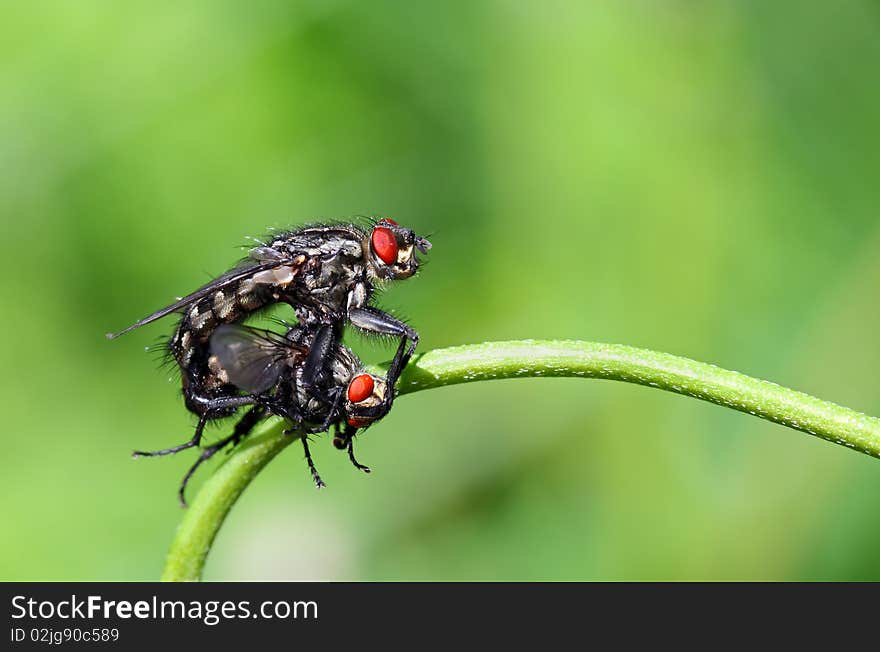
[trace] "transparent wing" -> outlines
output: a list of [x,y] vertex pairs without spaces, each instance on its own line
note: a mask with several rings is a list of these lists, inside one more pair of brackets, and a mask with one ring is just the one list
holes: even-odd
[[211,354],[216,356],[221,365],[226,372],[231,383],[244,391],[257,394],[265,392],[274,386],[278,381],[282,372],[292,357],[299,355],[299,349],[291,345],[284,337],[272,332],[242,326],[225,324],[218,327],[210,339]]

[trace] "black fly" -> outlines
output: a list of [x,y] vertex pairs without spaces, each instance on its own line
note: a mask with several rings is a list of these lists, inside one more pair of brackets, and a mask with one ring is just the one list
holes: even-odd
[[394,392],[394,382],[409,358],[405,350],[406,341],[401,341],[398,349],[400,366],[396,367],[394,362],[385,377],[368,373],[357,356],[345,346],[338,344],[330,352],[326,368],[316,379],[317,385],[306,385],[305,380],[308,346],[313,337],[309,330],[298,325],[291,328],[283,336],[274,332],[236,325],[220,325],[210,341],[212,364],[225,382],[244,392],[253,406],[236,425],[232,434],[205,448],[184,477],[179,492],[181,503],[185,504],[184,494],[187,483],[199,466],[225,447],[237,445],[259,421],[272,413],[296,424],[288,433],[300,433],[307,462],[317,488],[325,486],[313,462],[308,445],[308,435],[326,431],[333,425],[335,431],[334,446],[348,451],[349,458],[355,467],[369,473],[370,469],[356,460],[353,448],[353,439],[359,429],[368,427],[385,415]]
[[[253,314],[275,303],[287,303],[293,308],[303,332],[313,337],[306,347],[309,352],[301,366],[301,385],[315,400],[324,400],[318,386],[341,342],[343,325],[347,322],[368,333],[400,337],[400,343],[391,368],[398,374],[414,351],[419,339],[416,331],[394,317],[369,305],[377,282],[410,278],[420,266],[415,252],[428,253],[431,243],[390,219],[381,219],[368,230],[351,224],[309,226],[275,234],[250,250],[248,256],[236,267],[192,293],[142,319],[118,333],[107,335],[112,339],[175,312],[183,314],[167,347],[181,370],[184,400],[188,409],[200,417],[192,440],[170,448],[152,452],[140,451],[134,455],[163,455],[198,446],[207,420],[229,416],[239,407],[255,403],[254,396],[241,396],[237,388],[224,377],[210,353],[210,339],[220,325],[240,323]],[[394,392],[385,396],[377,411],[388,412]],[[397,376],[388,375],[392,385]]]

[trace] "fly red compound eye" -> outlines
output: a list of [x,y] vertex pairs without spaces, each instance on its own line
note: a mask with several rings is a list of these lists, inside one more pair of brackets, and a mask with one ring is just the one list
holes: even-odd
[[372,231],[371,241],[373,249],[379,258],[386,264],[392,264],[397,261],[398,251],[398,246],[396,238],[392,230],[384,227],[378,226]]
[[350,402],[357,403],[363,401],[372,395],[374,388],[374,379],[368,374],[363,374],[354,378],[349,385],[347,395]]

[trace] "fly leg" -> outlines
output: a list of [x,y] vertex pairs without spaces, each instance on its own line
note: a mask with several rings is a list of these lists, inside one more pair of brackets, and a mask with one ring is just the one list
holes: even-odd
[[347,446],[348,455],[351,462],[356,468],[366,473],[371,473],[371,468],[358,462],[354,455],[353,446],[353,438],[349,438]]
[[332,351],[341,339],[341,333],[338,326],[334,324],[328,324],[320,327],[313,338],[309,350],[308,356],[304,364],[301,379],[301,384],[310,395],[323,401],[326,397],[319,395],[317,389],[321,376],[326,369],[328,360],[332,357]]
[[319,328],[312,341],[308,358],[304,364],[301,379],[301,383],[309,394],[329,407],[327,414],[322,423],[306,431],[310,434],[318,433],[327,431],[333,423],[339,419],[341,408],[345,393],[343,389],[338,387],[328,390],[321,388],[319,384],[327,365],[327,361],[333,357],[333,351],[341,339],[341,333],[339,327],[335,325],[324,325]]
[[203,449],[197,461],[192,465],[183,478],[178,491],[179,501],[182,507],[187,507],[185,496],[185,491],[188,483],[199,466],[210,459],[218,452],[231,443],[230,451],[241,441],[266,414],[265,406],[258,405],[250,409],[236,424],[232,434]]
[[392,390],[386,400],[387,406],[390,410],[390,404],[393,399],[393,387],[415,350],[419,341],[419,336],[416,331],[403,322],[388,314],[370,307],[363,307],[359,308],[351,308],[348,312],[350,322],[359,329],[378,334],[400,337],[401,341],[397,351],[391,363],[387,376],[388,385]]
[[336,394],[332,398],[332,404],[327,416],[323,422],[312,430],[313,433],[326,432],[335,421],[336,423],[337,433],[339,425],[338,422],[340,410],[344,395],[344,391],[343,388],[335,388],[332,393]]
[[209,418],[207,414],[200,415],[193,437],[190,441],[169,448],[153,451],[133,451],[132,456],[136,458],[143,457],[162,456],[176,453],[189,448],[197,447],[200,443],[204,428]]
[[[407,359],[411,357],[419,341],[419,336],[417,332],[405,323],[389,314],[371,307],[353,307],[348,310],[348,319],[356,327],[370,333],[399,337],[405,341],[409,341],[410,345],[405,355]],[[403,357],[402,352],[398,356]]]
[[340,425],[337,421],[335,425],[335,433],[333,443],[334,447],[341,450],[346,448],[351,463],[358,469],[367,473],[371,473],[370,467],[359,463],[355,457],[353,447],[353,440],[358,428],[346,424],[344,433],[340,431]]
[[231,397],[210,399],[199,398],[198,400],[205,409],[201,414],[192,439],[184,443],[168,448],[155,451],[133,451],[133,457],[143,457],[162,456],[176,453],[189,448],[197,447],[201,440],[206,423],[217,412],[227,408],[253,404],[257,400],[252,396]]
[[306,434],[303,434],[301,438],[306,460],[317,489],[320,489],[326,486],[322,480],[313,462],[308,445],[308,438]]
[[194,395],[191,397],[194,404],[200,406],[200,411],[209,414],[229,408],[235,408],[247,405],[252,405],[258,402],[258,397],[251,394],[246,395],[212,398],[207,398]]
[[418,339],[405,352],[406,339],[402,339],[397,351],[390,364],[386,377],[386,381],[388,388],[388,395],[384,398],[389,410],[394,397],[396,383],[400,375],[408,363],[411,357]]
[[317,488],[320,489],[326,486],[319,474],[312,459],[308,443],[308,436],[315,431],[296,426],[284,430],[284,435],[299,435],[302,443],[306,460],[313,479]]

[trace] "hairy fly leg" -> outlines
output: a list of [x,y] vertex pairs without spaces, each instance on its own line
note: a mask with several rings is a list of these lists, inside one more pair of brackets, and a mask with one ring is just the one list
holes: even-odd
[[[389,395],[389,406],[394,394],[393,389],[400,374],[405,367],[415,350],[419,341],[419,334],[405,323],[389,314],[370,307],[362,307],[349,309],[349,320],[353,325],[362,330],[374,333],[399,337],[401,341],[397,351],[391,363],[387,377],[387,381],[392,390]],[[409,342],[408,348],[405,346]]]
[[399,337],[411,343],[407,353],[408,357],[412,355],[419,341],[419,336],[417,332],[402,321],[387,313],[371,307],[353,307],[348,310],[349,321],[358,328],[369,333]]
[[211,419],[212,415],[223,410],[252,404],[257,400],[252,396],[237,396],[212,399],[201,399],[206,410],[201,414],[192,439],[181,444],[168,448],[155,451],[133,451],[133,457],[150,457],[174,454],[190,448],[197,447],[200,443],[206,423]]
[[301,438],[306,460],[317,489],[321,489],[326,487],[315,466],[311,456],[308,444],[308,435],[304,433]]
[[232,434],[203,449],[199,457],[183,477],[178,492],[179,501],[182,507],[187,507],[185,496],[185,491],[189,481],[199,466],[210,459],[218,452],[230,444],[232,449],[250,432],[257,423],[265,417],[267,410],[264,406],[258,405],[250,409],[235,425]]

